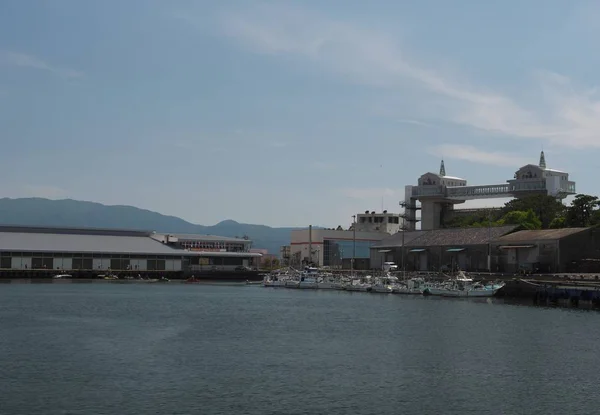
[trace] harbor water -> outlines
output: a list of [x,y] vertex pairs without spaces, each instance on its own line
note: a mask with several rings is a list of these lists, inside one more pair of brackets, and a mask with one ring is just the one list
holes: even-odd
[[600,377],[599,337],[599,312],[505,304],[501,299],[454,299],[316,290],[286,290],[240,285],[236,286],[168,284],[4,284],[0,286],[0,414],[200,414],[466,414],[590,414],[600,412],[597,384]]

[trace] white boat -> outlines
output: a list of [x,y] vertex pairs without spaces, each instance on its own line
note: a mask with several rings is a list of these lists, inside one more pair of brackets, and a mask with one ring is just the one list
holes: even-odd
[[384,293],[392,293],[398,282],[398,278],[389,274],[385,275],[385,276],[377,278],[372,286],[371,292]]
[[299,286],[300,280],[298,279],[292,278],[294,279],[288,279],[284,281],[284,287],[289,288],[298,288]]
[[425,295],[430,295],[448,297],[493,297],[497,292],[503,288],[504,284],[485,286],[481,283],[475,282],[470,278],[467,277],[463,271],[459,271],[457,277],[437,286],[429,286],[424,292]]
[[429,283],[428,285],[423,278],[416,277],[418,278],[411,278],[397,285],[394,289],[394,293],[403,294],[421,295],[429,287]]
[[314,267],[306,267],[304,271],[300,276],[299,285],[298,283],[298,288],[303,289],[318,289],[319,270]]
[[372,285],[370,282],[371,276],[367,276],[362,278],[353,277],[345,286],[345,290],[349,291],[353,291],[366,292],[371,291]]
[[283,270],[278,270],[271,273],[265,276],[262,283],[266,287],[286,287],[286,281],[295,279],[295,273],[290,271],[286,269],[285,270],[281,269]]
[[69,279],[73,277],[69,274],[59,274],[52,277],[54,279]]
[[318,278],[317,283],[317,288],[320,289],[336,289],[337,285],[337,280],[333,274],[329,273],[324,273]]

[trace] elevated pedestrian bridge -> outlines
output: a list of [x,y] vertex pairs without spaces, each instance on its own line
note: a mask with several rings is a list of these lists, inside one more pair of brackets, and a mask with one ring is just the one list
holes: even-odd
[[[418,199],[427,198],[460,201],[480,199],[520,197],[532,194],[549,194],[546,184],[546,180],[529,180],[525,182],[487,185],[461,186],[416,186],[412,187],[412,198]],[[558,193],[572,194],[576,193],[575,182],[569,181],[562,182],[558,189]]]

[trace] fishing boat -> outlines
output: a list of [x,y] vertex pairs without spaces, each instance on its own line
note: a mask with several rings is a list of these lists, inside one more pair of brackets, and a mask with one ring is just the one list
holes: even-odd
[[306,267],[300,276],[299,282],[298,284],[298,288],[303,289],[317,289],[318,287],[319,272],[318,268],[312,267]]
[[389,274],[387,274],[382,277],[376,278],[374,283],[372,286],[372,292],[381,293],[392,293],[397,286],[398,278]]
[[372,285],[370,281],[371,276],[365,276],[364,278],[360,278],[356,277],[352,278],[345,286],[345,290],[350,291],[368,292],[372,290]]
[[456,278],[448,280],[445,282],[437,286],[428,286],[423,292],[424,295],[430,295],[446,297],[491,297],[504,287],[504,283],[486,286],[478,282],[474,282],[473,279],[467,277],[463,271],[459,271]]
[[414,277],[416,278],[411,278],[405,281],[400,282],[394,289],[393,293],[403,294],[422,295],[425,290],[430,286],[424,279],[419,277]]
[[336,289],[338,284],[338,281],[333,274],[329,273],[322,273],[320,277],[318,278],[317,283],[317,288],[320,289]]

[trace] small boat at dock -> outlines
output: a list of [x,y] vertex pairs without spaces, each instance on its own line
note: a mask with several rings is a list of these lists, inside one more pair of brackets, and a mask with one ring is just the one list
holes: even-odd
[[474,282],[473,279],[467,277],[463,271],[459,271],[456,278],[450,279],[438,285],[433,285],[426,288],[423,292],[424,295],[430,295],[446,297],[491,297],[497,294],[504,286],[504,284],[484,285],[478,282]]

